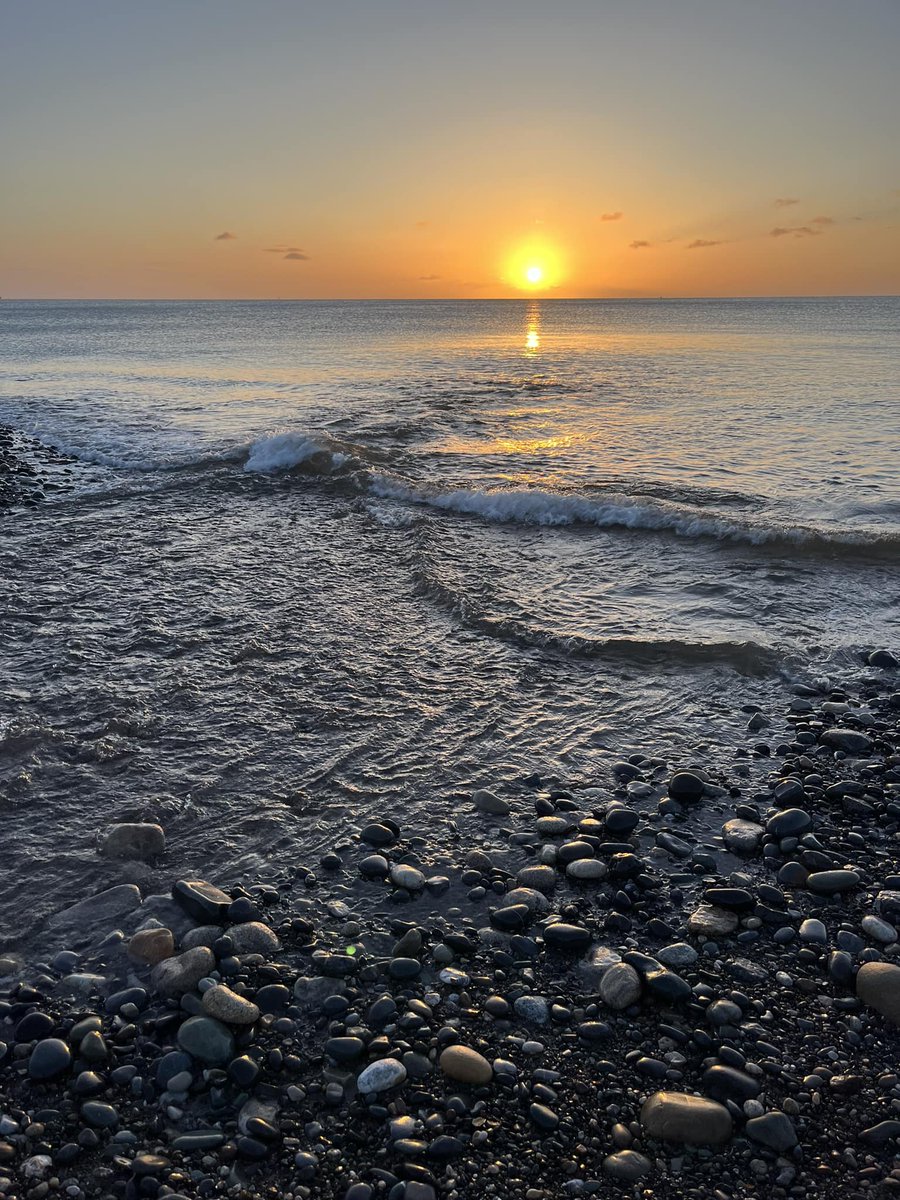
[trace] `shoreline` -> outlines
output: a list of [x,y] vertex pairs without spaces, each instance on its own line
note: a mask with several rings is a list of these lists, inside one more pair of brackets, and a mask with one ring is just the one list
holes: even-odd
[[[45,960],[0,956],[0,1194],[28,1196],[259,1196],[274,1186],[283,1197],[413,1200],[488,1194],[533,1199],[650,1189],[706,1196],[714,1169],[719,1197],[839,1195],[855,1200],[900,1186],[892,1155],[900,1135],[900,1081],[895,1071],[900,1015],[900,683],[887,655],[855,696],[800,687],[785,714],[750,713],[759,742],[724,775],[707,776],[635,754],[613,767],[611,782],[543,790],[538,779],[509,798],[481,789],[466,800],[466,825],[485,834],[409,838],[390,818],[373,815],[354,844],[339,844],[293,885],[219,888],[175,881],[171,895],[143,895],[134,883],[120,883],[51,916],[41,936]],[[165,834],[158,826],[134,824],[108,830],[100,850],[128,876],[149,862],[165,868]],[[448,850],[453,870],[428,870]]]

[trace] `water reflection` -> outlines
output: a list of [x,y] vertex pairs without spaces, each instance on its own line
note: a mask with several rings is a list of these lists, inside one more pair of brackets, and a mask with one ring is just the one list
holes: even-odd
[[540,304],[536,301],[530,301],[526,311],[526,324],[525,355],[534,357],[540,350]]

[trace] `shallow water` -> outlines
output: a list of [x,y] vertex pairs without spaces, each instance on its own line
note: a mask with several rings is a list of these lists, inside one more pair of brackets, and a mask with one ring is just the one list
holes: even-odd
[[189,868],[223,881],[285,860],[310,864],[360,819],[386,812],[425,832],[451,817],[473,784],[520,790],[525,777],[605,779],[610,759],[638,749],[702,763],[754,742],[739,707],[786,696],[792,681],[857,674],[867,649],[898,644],[900,532],[900,300],[824,301],[252,304],[3,302],[0,420],[18,431],[26,458],[51,445],[71,458],[47,468],[47,500],[0,516],[2,610],[0,744],[6,870],[0,882],[0,923],[5,937],[118,874],[96,858],[94,832],[112,819],[153,815],[170,835],[167,876]]

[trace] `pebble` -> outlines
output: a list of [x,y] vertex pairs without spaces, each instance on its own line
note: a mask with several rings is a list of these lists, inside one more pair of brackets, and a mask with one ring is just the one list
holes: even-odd
[[362,1071],[356,1080],[359,1091],[366,1093],[379,1093],[400,1085],[407,1080],[407,1069],[402,1063],[393,1058],[385,1058],[371,1064]]

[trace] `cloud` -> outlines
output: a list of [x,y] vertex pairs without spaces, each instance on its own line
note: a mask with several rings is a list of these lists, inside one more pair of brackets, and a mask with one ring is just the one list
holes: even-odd
[[781,197],[774,200],[774,206],[781,208],[785,208],[799,203],[799,199],[788,197]]
[[310,256],[299,250],[292,250],[284,254],[284,259],[298,261],[310,261]]
[[686,247],[689,250],[701,248],[707,248],[717,246],[722,244],[722,242],[717,240],[696,239]]
[[776,238],[788,236],[792,236],[796,238],[800,238],[812,236],[817,236],[821,233],[821,229],[816,229],[806,224],[806,226],[788,227],[775,227],[770,232],[770,236]]
[[833,218],[829,216],[817,216],[811,219],[811,225],[829,226],[834,224],[835,222]]
[[616,211],[618,212],[606,213],[601,214],[601,221],[606,222],[612,222],[620,220],[624,217],[624,213],[620,211]]
[[237,235],[229,231],[225,231],[215,236],[213,240],[222,241],[237,240]]
[[266,253],[282,254],[291,253],[303,253],[302,249],[296,246],[282,245],[276,245],[278,246],[263,248]]
[[417,278],[421,281],[438,281],[443,277],[438,274],[427,274],[425,275],[421,275]]
[[652,245],[649,241],[643,240],[636,240],[631,242],[629,248],[636,250],[644,248],[648,248]]
[[415,222],[414,227],[418,229],[424,229],[429,227],[430,223],[428,220],[420,220]]

